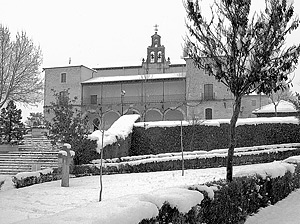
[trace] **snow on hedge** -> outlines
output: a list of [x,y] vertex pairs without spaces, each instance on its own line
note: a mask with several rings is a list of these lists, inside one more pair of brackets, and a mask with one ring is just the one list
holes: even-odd
[[101,202],[75,208],[60,212],[50,216],[45,216],[41,218],[23,220],[17,223],[27,224],[36,223],[50,224],[55,223],[66,223],[70,224],[75,223],[90,223],[113,224],[138,224],[141,220],[154,218],[159,214],[159,210],[165,202],[168,202],[172,208],[176,207],[180,212],[185,213],[198,204],[200,204],[204,197],[199,191],[185,189],[183,188],[167,188],[144,194],[129,195],[109,200],[101,201]]
[[[175,153],[166,153],[155,155],[150,155],[127,157],[121,157],[121,159],[117,158],[113,159],[108,159],[104,160],[103,166],[106,167],[112,166],[117,167],[128,164],[132,166],[141,164],[157,162],[173,161],[178,160],[182,160],[182,152],[177,152]],[[290,144],[269,145],[249,147],[243,147],[235,149],[235,156],[253,155],[257,155],[263,153],[274,153],[279,152],[296,150],[300,147],[300,143],[288,143]],[[195,159],[204,159],[218,157],[223,157],[223,158],[227,157],[227,153],[228,149],[218,149],[210,151],[199,151],[183,152],[184,160]],[[100,164],[100,159],[91,161],[94,164]]]
[[274,162],[262,164],[256,164],[243,166],[241,170],[234,175],[235,177],[250,176],[259,176],[265,179],[268,177],[272,178],[281,177],[285,175],[288,171],[292,173],[294,173],[295,169],[295,165],[280,161],[274,161]]
[[292,156],[284,160],[283,161],[283,162],[295,164],[299,164],[300,162],[300,156]]
[[140,115],[134,114],[130,114],[132,115],[125,115],[121,116],[118,120],[114,122],[110,128],[106,131],[104,131],[103,141],[103,145],[102,143],[102,132],[101,130],[97,130],[88,136],[89,139],[98,141],[97,142],[97,149],[98,153],[100,153],[100,149],[103,147],[101,146],[105,147],[106,145],[110,145],[114,143],[119,139],[125,139],[132,131],[134,123],[140,118]]
[[157,190],[148,194],[144,194],[141,196],[141,200],[149,201],[150,202],[154,204],[159,208],[161,208],[165,202],[168,202],[171,207],[173,208],[177,208],[179,212],[183,213],[187,213],[190,209],[198,204],[200,204],[204,197],[199,191],[185,189],[183,188],[167,188],[163,189]]
[[[299,124],[299,122],[297,118],[293,116],[289,117],[270,117],[248,118],[239,118],[237,122],[236,126],[245,125],[254,125],[268,123],[284,123]],[[134,124],[135,127],[143,127],[147,128],[156,127],[170,127],[181,126],[181,121],[158,121],[154,122],[139,122]],[[196,121],[197,124],[211,126],[220,126],[220,124],[230,124],[230,119],[213,119],[211,120],[202,120]],[[182,121],[182,126],[187,126],[192,125],[196,122],[190,121]]]
[[53,172],[53,168],[46,168],[48,169],[38,170],[40,171],[28,172],[23,172],[17,173],[14,177],[20,180],[28,177],[40,177],[41,174],[45,175],[46,174],[52,173]]

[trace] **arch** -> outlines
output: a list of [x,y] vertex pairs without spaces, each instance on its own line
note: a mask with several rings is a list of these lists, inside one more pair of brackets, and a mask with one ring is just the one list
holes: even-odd
[[92,122],[94,131],[97,130],[101,129],[100,128],[101,123],[99,118],[95,117],[97,118],[94,118]]
[[161,121],[162,119],[162,113],[160,112],[161,111],[155,108],[150,108],[152,109],[148,109],[146,112],[145,117],[145,121]]
[[127,109],[124,113],[125,114],[137,114],[141,115],[139,111],[137,109],[133,108],[131,108]]
[[117,119],[118,121],[119,115],[117,112],[111,111],[106,113],[103,115],[104,127],[105,130],[107,130]]
[[165,112],[164,119],[164,120],[169,121],[173,121],[178,120],[176,121],[180,120],[184,120],[184,114],[182,113],[183,112],[177,109],[169,109]]
[[208,119],[206,120],[211,119],[212,119],[213,115],[213,111],[212,108],[205,108],[205,119]]
[[157,62],[162,62],[162,52],[160,50],[158,53],[157,59],[158,57]]
[[155,54],[153,50],[150,54],[150,63],[154,63],[155,61]]

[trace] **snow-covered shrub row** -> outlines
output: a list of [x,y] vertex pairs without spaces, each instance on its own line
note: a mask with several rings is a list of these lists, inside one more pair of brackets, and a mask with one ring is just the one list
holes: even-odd
[[157,217],[150,219],[144,219],[139,224],[156,223],[200,223],[213,224],[217,223],[221,224],[236,223],[244,223],[248,216],[258,212],[260,208],[274,204],[289,195],[294,190],[300,187],[300,168],[298,164],[295,170],[294,165],[277,162],[263,165],[258,173],[258,169],[250,170],[244,173],[247,176],[234,177],[233,181],[229,183],[223,180],[207,183],[206,185],[213,189],[213,194],[211,194],[204,188],[197,188],[196,186],[192,186],[188,189],[200,191],[204,196],[204,198],[201,203],[195,206],[187,213],[182,213],[175,208],[166,203],[161,208]]
[[[182,156],[182,152],[174,152],[170,153],[164,153],[153,155],[154,154],[146,155],[132,156],[120,157],[122,158],[104,159],[103,162],[106,163],[116,163],[133,161],[149,159],[163,158],[176,157],[174,158],[180,157]],[[300,149],[300,143],[289,143],[287,144],[265,145],[249,147],[243,147],[235,148],[234,151],[236,153],[246,152],[257,151],[268,150],[272,151],[277,150],[286,150],[283,148],[299,147]],[[184,156],[197,155],[201,155],[206,156],[212,154],[223,154],[228,152],[228,148],[224,149],[216,149],[209,151],[202,151],[204,150],[196,151],[184,151],[183,154]],[[91,161],[91,163],[95,164],[100,163],[100,159],[96,159]]]
[[[128,173],[150,172],[163,171],[178,170],[182,169],[182,157],[178,155],[179,156],[174,156],[144,159],[126,162],[114,163],[103,163],[103,174]],[[263,147],[258,147],[258,151],[246,150],[243,152],[241,150],[235,153],[233,161],[234,165],[240,165],[273,162],[275,160],[282,160],[291,156],[300,155],[300,148],[289,147],[295,144],[288,145],[283,145],[284,147],[279,149],[277,145],[273,148],[269,148],[262,150]],[[226,161],[227,153],[224,152],[220,153],[216,153],[200,154],[184,155],[184,165],[185,169],[198,169],[218,167],[226,166]],[[89,165],[74,166],[72,174],[76,176],[97,175],[100,173],[100,164],[87,164]]]
[[32,185],[51,181],[56,180],[61,178],[59,174],[58,173],[58,169],[48,168],[49,169],[45,169],[33,172],[23,172],[19,173],[14,176],[12,176],[12,180],[14,185],[16,188],[20,188]]
[[[181,151],[181,126],[174,126],[166,127],[157,125],[146,129],[135,123],[132,134],[132,142],[129,152],[129,156],[179,152]],[[256,124],[248,123],[243,123],[237,127],[237,147],[249,147],[263,145],[268,145],[281,143],[300,142],[300,127],[298,123],[293,123],[293,121],[298,119],[294,118],[290,123],[269,123],[260,123]],[[183,143],[184,151],[202,151],[200,150],[208,151],[216,149],[227,148],[229,143],[229,124],[221,122],[219,126],[197,125],[193,125],[183,126]]]

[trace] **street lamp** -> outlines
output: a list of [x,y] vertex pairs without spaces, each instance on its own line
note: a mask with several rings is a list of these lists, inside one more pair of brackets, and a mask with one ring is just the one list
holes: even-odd
[[126,91],[125,90],[121,90],[121,115],[123,115],[123,99],[126,93]]

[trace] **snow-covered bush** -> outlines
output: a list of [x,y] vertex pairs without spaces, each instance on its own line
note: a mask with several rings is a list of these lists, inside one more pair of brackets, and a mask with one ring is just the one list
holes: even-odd
[[[165,171],[178,170],[182,169],[181,154],[171,153],[170,154],[150,155],[146,156],[130,158],[131,157],[118,158],[104,161],[103,170],[103,174],[130,173],[148,172]],[[292,156],[300,154],[299,144],[288,144],[265,146],[242,148],[237,148],[234,157],[234,165],[241,165],[271,162],[275,160],[282,160]],[[227,149],[219,149],[221,150],[216,150],[206,153],[202,153],[198,151],[192,152],[185,152],[184,158],[185,162],[185,169],[199,169],[226,166]],[[95,165],[91,164],[78,166],[74,166],[71,173],[76,176],[95,175],[99,175],[100,171],[99,166],[99,161],[94,161]]]
[[49,168],[49,169],[40,170],[35,172],[23,172],[19,173],[12,177],[12,180],[16,188],[20,188],[32,185],[51,181],[61,179],[61,175],[59,175],[58,170],[58,169]]
[[[284,118],[255,118],[239,119],[240,123],[237,129],[237,147],[246,147],[295,142],[300,142],[300,128],[295,117],[286,117]],[[142,125],[135,124],[132,135],[132,144],[129,152],[129,156],[177,152],[181,152],[180,123],[175,126],[161,126],[157,121],[157,126],[151,126],[145,129]],[[219,127],[218,125],[211,126],[208,124],[190,126],[188,125],[183,126],[183,141],[184,151],[204,150],[209,151],[215,149],[227,148],[229,144],[228,140],[229,132],[229,124],[224,121],[212,120],[219,123]]]
[[[216,181],[205,184],[214,189],[213,198],[208,193],[205,189],[194,187],[190,187],[191,190],[198,190],[205,196],[201,203],[195,206],[187,213],[181,213],[175,208],[170,207],[166,202],[162,208],[161,208],[157,217],[149,220],[142,220],[139,224],[158,223],[190,223],[194,224],[199,223],[213,224],[244,223],[248,216],[258,212],[259,209],[275,203],[281,200],[294,190],[300,187],[300,166],[298,165],[292,173],[293,169],[291,166],[282,165],[287,168],[285,169],[284,174],[271,163],[266,165],[266,172],[272,170],[270,174],[266,176],[254,175],[235,177],[232,182],[227,182],[224,180]],[[261,167],[260,171],[265,170],[265,168]]]

